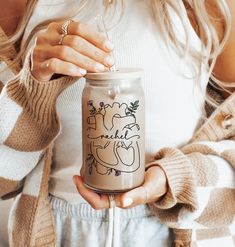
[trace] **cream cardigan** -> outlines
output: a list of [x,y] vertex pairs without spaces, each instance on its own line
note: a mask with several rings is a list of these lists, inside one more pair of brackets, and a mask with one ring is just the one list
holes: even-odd
[[[4,199],[13,196],[22,190],[21,194],[16,198],[10,217],[10,246],[24,247],[43,246],[56,246],[56,237],[53,218],[48,200],[48,183],[51,165],[53,142],[60,132],[60,125],[55,108],[56,99],[61,92],[75,81],[73,77],[63,77],[46,83],[38,81],[31,76],[30,69],[30,59],[27,55],[23,68],[17,76],[3,87],[0,97],[0,197]],[[221,104],[195,134],[189,143],[180,149],[167,147],[156,152],[156,163],[163,168],[167,176],[169,188],[167,192],[160,201],[149,205],[154,213],[163,223],[174,229],[175,237],[175,246],[199,246],[209,238],[226,244],[235,242],[235,224],[234,220],[235,210],[235,184],[234,179],[235,157],[235,93]],[[13,50],[1,58],[8,64],[14,54]],[[2,31],[0,36],[4,38]]]

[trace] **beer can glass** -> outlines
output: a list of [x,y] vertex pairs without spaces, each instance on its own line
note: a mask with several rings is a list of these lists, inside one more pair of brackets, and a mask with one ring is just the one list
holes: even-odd
[[116,71],[100,73],[88,73],[86,77],[86,83],[83,91],[82,100],[83,161],[82,174],[84,185],[89,188],[97,192],[104,193],[115,193],[127,191],[136,187],[141,186],[144,180],[145,162],[145,106],[144,93],[142,88],[141,79],[143,71],[139,69],[128,68],[130,69],[120,69]]

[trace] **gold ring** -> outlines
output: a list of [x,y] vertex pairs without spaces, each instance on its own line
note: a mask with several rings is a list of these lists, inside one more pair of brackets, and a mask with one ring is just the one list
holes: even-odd
[[61,36],[60,40],[59,40],[58,44],[61,45],[63,44],[63,41],[65,37],[66,36],[68,35],[63,33]]
[[115,196],[113,194],[109,194],[111,195],[108,195],[109,203],[109,208],[114,208],[116,206],[115,201]]
[[68,29],[69,25],[74,21],[72,20],[68,20],[64,22],[61,27],[62,34],[67,35],[68,35]]

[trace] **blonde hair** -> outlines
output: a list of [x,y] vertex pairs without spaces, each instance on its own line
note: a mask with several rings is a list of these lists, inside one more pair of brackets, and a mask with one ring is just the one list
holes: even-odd
[[[25,29],[30,18],[36,5],[37,1],[38,0],[34,0],[30,1],[27,1],[27,4],[25,12],[22,17],[22,18],[15,31],[13,35],[9,37],[10,38],[0,43],[0,57],[4,57],[7,53],[13,44],[16,48],[16,44],[19,43],[25,31]],[[21,58],[21,57],[24,52],[23,48],[22,50],[20,50],[16,58],[15,59],[9,66],[14,66],[15,63],[18,63]]]
[[[226,0],[213,0],[213,7],[216,11],[216,15],[213,15],[208,9],[208,0],[185,0],[181,1],[169,0],[151,0],[151,5],[152,15],[160,29],[167,45],[172,45],[176,50],[180,56],[189,55],[195,63],[196,73],[196,78],[200,77],[201,64],[207,65],[212,79],[221,87],[226,91],[224,84],[215,78],[212,72],[218,55],[222,52],[229,35],[231,27],[231,15]],[[0,45],[1,54],[9,45],[17,43],[22,36],[26,26],[32,14],[38,0],[28,1],[28,5],[21,23],[12,37],[8,41]],[[40,30],[46,27],[50,22],[63,20],[68,18],[68,15],[54,20],[46,20],[35,27],[31,32],[24,45],[22,45],[19,53],[16,58],[15,62],[21,58],[25,51],[32,37]],[[202,46],[200,51],[194,49],[190,46],[189,41],[188,20],[190,20],[198,35],[202,42]],[[174,29],[174,24],[172,20],[170,12],[172,9],[181,21],[185,32],[185,42],[182,42],[177,35]],[[89,7],[90,0],[82,0],[79,5],[75,12],[69,14],[69,18],[71,18],[80,12],[85,12]],[[124,0],[103,0],[105,7],[105,13],[112,6],[117,6],[117,4],[121,2],[122,6],[124,6]],[[215,22],[221,23],[224,32],[220,38],[216,28]],[[184,11],[189,18],[184,18]],[[76,0],[72,0],[72,2],[76,2]]]
[[[182,56],[189,54],[192,58],[196,65],[197,72],[196,76],[197,82],[199,78],[202,64],[208,66],[210,77],[210,82],[213,82],[213,86],[216,87],[215,83],[219,86],[218,88],[230,93],[230,91],[226,88],[233,87],[234,89],[234,83],[225,84],[225,83],[217,79],[213,74],[213,70],[218,56],[222,51],[228,39],[231,29],[231,15],[226,0],[215,0],[211,1],[205,0],[185,0],[181,1],[167,0],[159,0],[161,1],[152,0],[152,5],[153,15],[160,27],[167,44],[172,44],[176,49],[178,53]],[[202,42],[201,50],[197,51],[189,46],[189,36],[187,21],[182,13],[185,9],[191,23]],[[170,17],[170,13],[169,9],[173,9],[182,22],[186,36],[185,43],[182,43],[177,36],[174,30],[173,24]],[[207,99],[210,103],[215,104],[215,102],[209,96]],[[221,28],[223,33],[219,34],[217,28]],[[209,8],[209,5],[214,10],[214,14]]]

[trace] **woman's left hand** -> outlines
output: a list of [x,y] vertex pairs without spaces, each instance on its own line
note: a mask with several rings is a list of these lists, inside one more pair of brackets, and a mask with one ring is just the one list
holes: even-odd
[[[130,208],[139,205],[157,201],[167,192],[167,179],[165,174],[163,170],[158,166],[151,166],[145,173],[145,180],[142,186],[136,188],[127,192],[118,194],[115,195],[115,206],[122,208]],[[78,191],[85,200],[96,210],[108,208],[110,207],[109,202],[108,196],[104,194],[99,194],[85,187],[82,180],[81,176],[73,176],[73,179]]]

